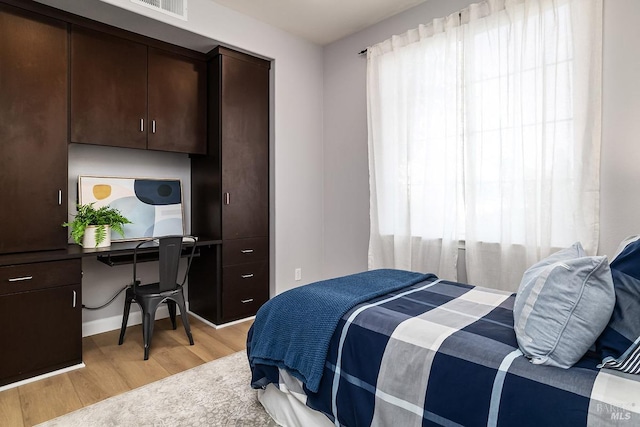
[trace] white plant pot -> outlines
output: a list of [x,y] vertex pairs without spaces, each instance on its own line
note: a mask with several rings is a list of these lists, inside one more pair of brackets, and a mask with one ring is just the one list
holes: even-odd
[[111,244],[111,233],[110,226],[105,226],[105,230],[106,234],[105,238],[100,244],[96,244],[96,237],[95,235],[97,227],[95,226],[87,226],[83,238],[83,248],[94,248],[109,247]]

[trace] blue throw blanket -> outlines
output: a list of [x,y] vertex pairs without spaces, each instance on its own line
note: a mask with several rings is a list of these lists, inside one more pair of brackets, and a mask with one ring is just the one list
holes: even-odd
[[393,291],[430,279],[437,279],[433,274],[425,274],[399,270],[384,269],[370,271],[314,283],[284,292],[264,304],[258,312],[248,339],[247,348],[250,365],[260,364],[274,366],[286,369],[303,382],[310,391],[317,392],[322,375],[331,337],[340,319],[345,313],[358,304]]

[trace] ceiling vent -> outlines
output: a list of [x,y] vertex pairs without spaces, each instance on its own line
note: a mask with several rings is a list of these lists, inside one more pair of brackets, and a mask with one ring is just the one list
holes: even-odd
[[131,0],[132,3],[136,3],[155,10],[161,13],[187,21],[187,0]]

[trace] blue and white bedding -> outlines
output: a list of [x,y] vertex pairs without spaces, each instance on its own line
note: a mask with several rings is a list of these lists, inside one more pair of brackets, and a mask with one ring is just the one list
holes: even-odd
[[[283,361],[255,358],[251,351],[264,336],[256,336],[254,328],[264,328],[261,321],[269,317],[270,305],[261,309],[249,334],[248,351],[252,372],[252,385],[257,389],[271,382],[282,389],[291,390],[309,407],[322,412],[336,425],[349,426],[499,425],[518,426],[640,425],[640,376],[607,369],[597,369],[598,358],[589,353],[571,369],[531,364],[519,351],[513,327],[513,294],[495,290],[439,280],[432,276],[425,276],[419,281],[356,304],[341,315],[330,340],[319,384],[313,391],[296,375],[291,375]],[[321,311],[313,299],[288,310]],[[283,326],[271,325],[270,330],[282,330]],[[313,346],[310,341],[296,347]]]

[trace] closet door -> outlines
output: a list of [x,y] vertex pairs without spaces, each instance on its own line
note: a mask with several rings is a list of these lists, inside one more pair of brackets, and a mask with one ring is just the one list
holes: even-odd
[[222,186],[223,197],[222,214],[222,240],[264,236],[269,236],[269,69],[264,66],[230,55],[222,54],[219,58],[221,71],[220,122]]
[[67,244],[67,230],[60,226],[67,218],[67,75],[67,27],[65,23],[35,15],[26,15],[8,6],[0,5],[0,186],[2,190],[2,207],[0,211],[0,253],[21,252],[64,248]]
[[71,36],[71,142],[144,149],[147,145],[147,46],[112,35],[80,27],[73,26]]

